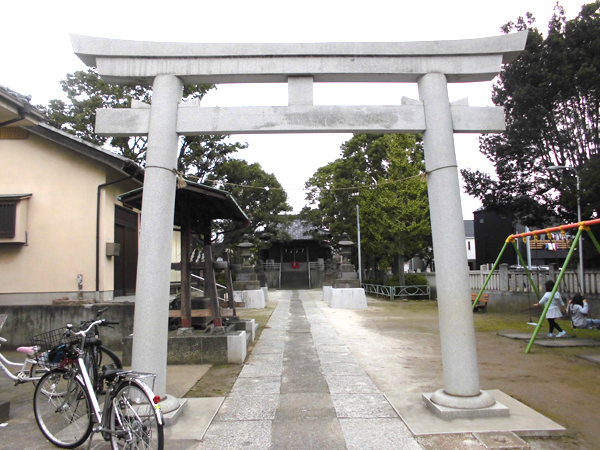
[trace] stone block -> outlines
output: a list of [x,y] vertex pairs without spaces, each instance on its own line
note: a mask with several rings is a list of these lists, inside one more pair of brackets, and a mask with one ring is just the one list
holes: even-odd
[[[196,332],[192,335],[185,335],[179,336],[175,333],[171,333],[168,339],[167,365],[205,364],[209,363],[218,364],[238,363],[243,356],[244,360],[247,352],[246,339],[246,331],[235,331],[232,326],[225,334],[200,333]],[[132,336],[123,338],[123,365],[131,365]]]
[[227,355],[228,363],[239,364],[243,364],[245,360],[247,355],[246,336],[246,331],[240,331],[236,334],[230,333],[227,336]]
[[261,309],[266,307],[266,303],[263,290],[261,288],[256,290],[234,290],[234,301],[239,302],[244,302],[245,304],[244,309]]
[[355,272],[340,272],[339,274],[339,278],[337,279],[347,280],[351,280],[358,279],[358,274]]
[[237,281],[233,282],[233,290],[235,291],[252,290],[259,290],[260,288],[260,283],[257,279],[256,281]]
[[323,300],[330,306],[331,306],[330,301],[331,303],[331,298],[332,286],[330,285],[324,285],[323,288]]
[[493,406],[485,408],[464,409],[456,408],[450,408],[439,405],[430,400],[433,393],[426,393],[422,395],[422,402],[424,403],[428,410],[444,420],[463,419],[488,418],[491,417],[509,417],[510,413],[508,407],[497,401]]
[[257,281],[258,279],[258,275],[253,272],[251,273],[240,273],[236,275],[236,281]]
[[336,309],[366,309],[367,307],[366,296],[363,288],[331,288],[331,299],[329,303],[329,307]]
[[228,321],[228,323],[234,326],[236,331],[245,331],[249,334],[251,338],[250,342],[254,342],[256,338],[256,330],[258,326],[256,323],[255,319],[242,319],[236,318]]
[[335,281],[334,279],[332,286],[334,289],[349,288],[360,288],[360,281],[357,279],[336,279]]

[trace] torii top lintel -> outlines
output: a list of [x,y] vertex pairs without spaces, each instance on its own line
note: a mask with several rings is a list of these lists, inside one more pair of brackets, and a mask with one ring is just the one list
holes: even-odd
[[[489,81],[497,75],[503,63],[511,62],[524,48],[527,37],[527,31],[503,36],[468,40],[392,43],[238,44],[203,44],[126,41],[71,35],[74,51],[86,64],[97,67],[99,75],[107,82],[121,84],[151,84],[160,76],[176,76],[184,84],[254,83],[283,82],[288,83],[288,106],[204,108],[197,102],[180,103],[177,108],[176,132],[181,135],[210,134],[357,132],[373,133],[422,132],[426,129],[426,120],[422,102],[403,98],[400,106],[313,106],[313,82],[416,82],[426,74],[443,74],[446,82],[466,82]],[[96,120],[96,133],[105,136],[148,135],[150,123],[150,106],[134,102],[131,109],[98,109]],[[505,127],[503,107],[471,107],[462,101],[450,105],[453,131],[459,133],[482,133],[503,131]]]
[[369,43],[244,44],[184,43],[131,41],[71,35],[73,50],[87,66],[97,67],[99,74],[109,83],[150,84],[155,76],[163,74],[176,74],[187,84],[213,83],[284,82],[291,76],[311,76],[315,82],[413,82],[426,73],[444,73],[449,82],[466,82],[489,81],[497,75],[502,65],[515,59],[525,46],[527,31],[486,38],[440,41]]

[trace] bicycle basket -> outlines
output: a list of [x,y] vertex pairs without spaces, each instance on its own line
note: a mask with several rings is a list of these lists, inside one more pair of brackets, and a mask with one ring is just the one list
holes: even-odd
[[30,337],[31,343],[39,348],[37,352],[36,357],[38,364],[49,369],[57,368],[62,361],[67,357],[70,346],[79,342],[79,338],[64,334],[67,328],[61,328]]

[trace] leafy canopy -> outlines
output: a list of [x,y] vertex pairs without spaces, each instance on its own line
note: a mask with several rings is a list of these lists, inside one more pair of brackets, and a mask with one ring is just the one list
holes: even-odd
[[[583,6],[576,19],[566,21],[564,9],[557,3],[545,38],[533,25],[535,19],[529,14],[503,26],[504,33],[514,30],[529,30],[528,40],[524,51],[517,60],[503,68],[493,88],[493,103],[505,108],[507,129],[504,133],[483,136],[480,140],[480,151],[495,165],[495,177],[481,171],[468,169],[462,170],[466,192],[481,200],[484,207],[512,214],[525,225],[536,227],[544,226],[554,218],[566,223],[576,221],[577,199],[575,172],[581,177],[582,220],[597,217],[600,207],[600,183],[595,175],[600,139],[600,0]],[[569,166],[574,170],[547,171],[549,166]]]
[[425,171],[421,136],[412,134],[356,134],[341,146],[341,157],[333,162],[320,168],[306,183],[308,206],[302,212],[302,216],[317,226],[325,226],[331,230],[335,243],[345,231],[352,240],[357,240],[356,205],[360,208],[361,231],[361,241],[363,253],[370,262],[371,267],[392,265],[399,257],[403,259],[426,253],[431,244],[426,185],[421,176]]
[[274,175],[265,172],[258,163],[250,164],[243,160],[232,159],[218,166],[215,171],[207,177],[207,182],[214,181],[215,187],[230,192],[247,215],[251,223],[249,228],[233,233],[229,233],[223,236],[222,244],[227,244],[241,240],[242,235],[246,233],[251,234],[268,226],[273,226],[278,220],[278,214],[293,210],[287,202],[287,195]]
[[[147,147],[147,138],[142,136],[124,137],[101,137],[95,134],[96,108],[130,108],[133,101],[151,103],[152,89],[147,86],[109,84],[99,77],[95,69],[90,69],[69,74],[60,83],[70,102],[51,100],[46,110],[52,125],[98,145],[108,145],[120,154],[133,160],[143,166]],[[226,162],[231,154],[242,148],[246,148],[247,144],[236,143],[232,144],[225,142],[226,136],[214,135],[180,137],[180,144],[177,170],[194,181],[201,182],[220,165]],[[183,92],[183,101],[201,99],[214,85],[185,85]]]

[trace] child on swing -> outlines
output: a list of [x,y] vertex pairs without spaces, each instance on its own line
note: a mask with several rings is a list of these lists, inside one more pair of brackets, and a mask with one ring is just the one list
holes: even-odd
[[[561,307],[565,306],[559,292],[556,292],[554,296],[551,300],[551,303],[546,315],[549,325],[549,337],[554,337],[553,331],[555,329],[559,331],[556,337],[563,337],[566,333],[555,321],[556,318],[562,318],[562,312]],[[554,281],[548,280],[545,284],[546,291],[547,291],[539,302],[533,305],[536,307],[544,304],[550,300],[550,296],[554,287]]]
[[573,328],[591,329],[595,327],[600,329],[600,320],[587,318],[589,308],[587,300],[583,298],[581,294],[577,293],[569,302],[567,312],[571,315]]

